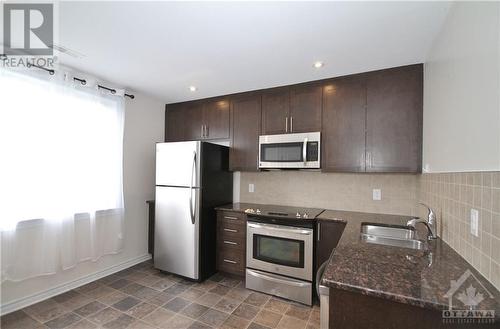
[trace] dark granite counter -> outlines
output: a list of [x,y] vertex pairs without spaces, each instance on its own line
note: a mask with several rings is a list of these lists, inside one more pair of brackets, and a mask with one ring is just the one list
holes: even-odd
[[[453,309],[466,309],[458,297],[466,288],[473,287],[485,298],[480,304],[479,309],[495,310],[497,321],[500,317],[500,293],[454,250],[441,239],[430,241],[428,251],[423,251],[365,243],[360,240],[360,231],[362,222],[380,223],[398,225],[405,225],[411,217],[353,212],[325,210],[317,219],[339,221],[347,224],[337,247],[333,252],[323,275],[322,284],[332,288],[345,290],[387,299],[416,306],[441,310],[448,310],[450,301],[447,294],[452,294],[451,303]],[[458,280],[457,289],[451,289],[452,280]]]

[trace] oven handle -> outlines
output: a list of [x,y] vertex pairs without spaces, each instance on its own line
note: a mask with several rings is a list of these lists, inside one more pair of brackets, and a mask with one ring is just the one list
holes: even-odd
[[297,228],[285,228],[281,226],[271,225],[264,225],[252,223],[247,223],[248,226],[252,228],[263,229],[268,229],[283,232],[287,232],[297,234],[306,235],[310,235],[312,234],[312,230],[303,229]]
[[278,278],[273,276],[267,275],[262,274],[247,268],[247,272],[251,275],[256,277],[270,281],[271,281],[282,284],[290,285],[300,287],[308,286],[310,284],[308,283],[299,282],[295,281],[291,281]]

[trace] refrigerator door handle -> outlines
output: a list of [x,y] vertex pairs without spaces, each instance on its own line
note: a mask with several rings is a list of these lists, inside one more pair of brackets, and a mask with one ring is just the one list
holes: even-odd
[[189,206],[191,221],[194,226],[195,223],[195,216],[192,202],[193,184],[194,173],[196,169],[196,152],[193,152],[193,163],[191,175],[190,186]]

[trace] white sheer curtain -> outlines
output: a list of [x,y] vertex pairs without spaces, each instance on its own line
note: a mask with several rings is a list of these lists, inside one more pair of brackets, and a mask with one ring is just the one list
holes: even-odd
[[35,276],[52,274],[75,266],[78,262],[97,259],[103,255],[119,252],[122,248],[123,215],[122,153],[123,143],[124,106],[122,97],[103,94],[94,88],[82,88],[70,82],[67,74],[51,77],[45,72],[43,77],[17,73],[0,68],[0,219],[1,241],[1,280],[19,281]]

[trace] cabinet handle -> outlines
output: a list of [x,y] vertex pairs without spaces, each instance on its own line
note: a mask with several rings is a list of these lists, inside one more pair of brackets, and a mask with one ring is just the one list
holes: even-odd
[[226,244],[233,245],[237,245],[238,243],[230,241],[228,241],[224,240],[223,243]]
[[320,241],[321,223],[319,222],[318,221],[317,232],[317,241]]
[[285,132],[288,132],[288,117],[285,117]]
[[229,216],[224,216],[225,219],[235,220],[239,219],[237,217]]
[[223,230],[227,232],[237,233],[238,231],[237,230],[224,228]]
[[290,119],[290,132],[293,132],[293,116],[291,116]]
[[232,264],[237,264],[237,262],[232,260],[224,259],[223,260],[224,262]]

